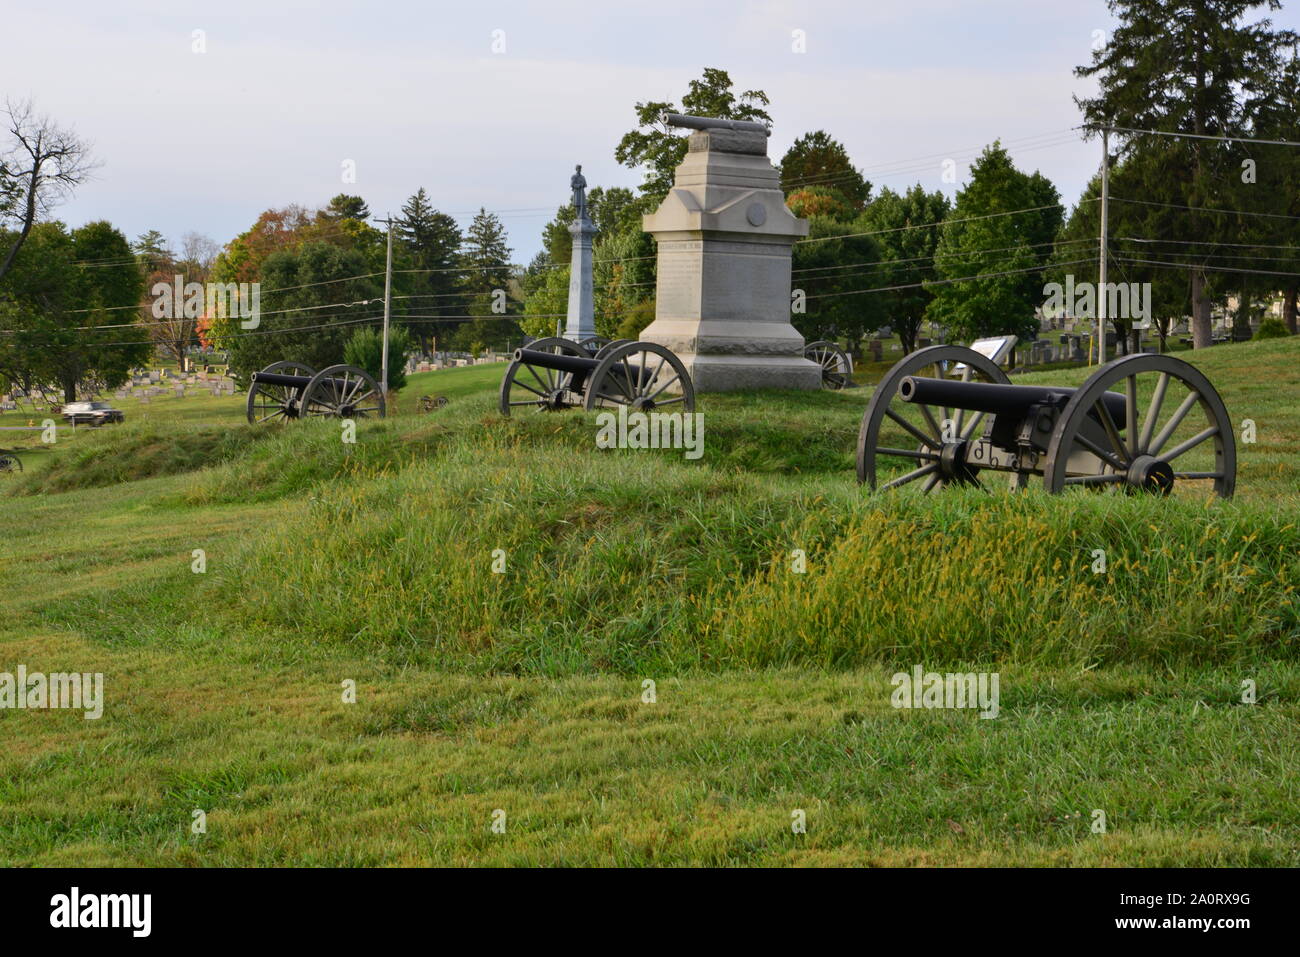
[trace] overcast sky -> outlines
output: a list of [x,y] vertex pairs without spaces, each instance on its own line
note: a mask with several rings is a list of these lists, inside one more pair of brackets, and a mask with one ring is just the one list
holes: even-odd
[[[274,205],[321,206],[339,192],[359,193],[380,216],[423,185],[436,206],[466,223],[480,205],[502,215],[518,262],[539,250],[541,228],[567,196],[572,165],[581,161],[590,185],[637,185],[641,175],[614,162],[613,148],[634,122],[633,103],[649,99],[677,101],[706,65],[726,69],[739,90],[761,88],[771,97],[773,161],[801,134],[821,127],[845,144],[854,162],[876,186],[955,189],[941,181],[942,159],[956,160],[959,184],[981,146],[1000,137],[1024,170],[1042,169],[1072,204],[1098,164],[1099,147],[1068,132],[1081,121],[1070,94],[1089,90],[1071,71],[1088,60],[1095,33],[1112,24],[1102,0],[861,0],[853,2],[475,2],[228,0],[219,2],[77,0],[51,3],[20,2],[6,8],[0,94],[34,98],[39,108],[92,142],[101,169],[58,214],[72,226],[106,217],[132,238],[154,227],[174,241],[193,229],[223,244]],[[1283,10],[1274,22],[1296,28],[1295,10]],[[356,183],[341,181],[346,160],[355,162]],[[806,53],[792,50],[795,30],[804,31]],[[203,30],[206,53],[193,52],[195,30]]]

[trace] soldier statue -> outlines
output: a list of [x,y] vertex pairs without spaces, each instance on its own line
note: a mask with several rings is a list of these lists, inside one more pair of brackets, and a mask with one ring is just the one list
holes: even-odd
[[581,172],[582,168],[580,164],[575,166],[576,173],[571,177],[571,188],[573,192],[573,203],[575,207],[578,220],[587,219],[586,196],[587,181]]

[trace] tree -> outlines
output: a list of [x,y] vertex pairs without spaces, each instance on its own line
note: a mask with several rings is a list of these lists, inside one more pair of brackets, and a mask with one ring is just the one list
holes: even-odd
[[39,216],[44,216],[88,177],[96,165],[90,159],[89,146],[72,132],[57,126],[46,116],[37,114],[33,102],[29,101],[6,101],[5,112],[12,141],[0,157],[0,226],[8,219],[16,219],[19,225],[18,231],[9,235],[4,256],[0,263],[0,279],[10,270],[19,251],[29,235]]
[[1050,242],[1059,230],[1063,215],[1055,188],[1041,174],[1028,175],[1016,169],[1005,149],[996,141],[972,165],[970,182],[958,192],[950,217],[943,227],[933,258],[938,279],[927,286],[935,294],[926,311],[927,318],[946,326],[954,336],[965,339],[1001,335],[1035,338],[1039,329],[1035,311],[1042,300],[1043,273],[1051,254]]
[[[383,335],[381,330],[369,327],[355,331],[344,345],[344,362],[361,368],[373,376],[376,382],[380,381],[383,369]],[[387,385],[390,392],[401,390],[406,384],[405,360],[411,346],[410,336],[406,329],[392,326],[389,331],[388,347],[389,357]]]
[[858,211],[844,196],[836,191],[826,187],[813,185],[795,189],[786,196],[786,204],[793,214],[800,218],[810,218],[814,216],[824,216],[840,221],[851,221]]
[[876,286],[876,272],[880,259],[880,251],[873,237],[853,234],[861,232],[854,225],[824,216],[814,216],[810,218],[808,240],[795,244],[793,256],[792,290],[794,294],[792,323],[807,340],[844,338],[855,344],[886,321],[878,295],[858,291]]
[[[0,318],[11,334],[0,336],[0,374],[29,393],[56,388],[66,402],[75,401],[79,393],[90,394],[124,383],[131,368],[147,361],[151,351],[143,328],[131,325],[130,312],[139,304],[143,290],[142,277],[125,236],[105,221],[93,222],[69,233],[61,222],[39,223],[29,229],[0,291]],[[0,239],[13,244],[16,234],[4,231]]]
[[371,214],[367,204],[361,197],[342,193],[332,198],[322,215],[329,220],[354,219],[359,221],[367,219]]
[[461,259],[466,290],[469,295],[468,314],[477,318],[466,320],[475,324],[474,340],[486,343],[517,333],[518,328],[513,321],[504,317],[516,310],[510,294],[515,284],[505,228],[496,215],[481,207],[466,231],[461,253]]
[[149,230],[139,236],[132,245],[132,249],[146,274],[170,265],[174,261],[174,256],[164,236],[156,230]]
[[[1075,99],[1090,125],[1214,136],[1241,135],[1246,117],[1244,93],[1262,86],[1277,72],[1281,51],[1298,40],[1291,31],[1275,31],[1269,19],[1249,19],[1261,9],[1280,10],[1279,0],[1108,0],[1108,8],[1119,22],[1108,45],[1093,52],[1091,65],[1076,67],[1076,76],[1098,79],[1098,95]],[[1188,243],[1209,243],[1222,236],[1224,218],[1198,211],[1222,208],[1223,186],[1230,171],[1227,146],[1220,141],[1147,136],[1119,131],[1116,135],[1120,159],[1142,157],[1144,200],[1189,207],[1180,217],[1177,235]],[[1211,345],[1210,302],[1206,292],[1207,260],[1189,263],[1193,340],[1196,348]]]
[[888,188],[884,189],[855,222],[855,230],[873,232],[881,260],[881,269],[871,274],[871,285],[877,287],[896,286],[903,287],[878,294],[886,322],[899,337],[905,353],[915,350],[918,334],[933,292],[922,285],[922,280],[933,275],[935,253],[941,234],[941,227],[928,225],[942,222],[949,213],[950,203],[940,191],[928,193],[918,184],[901,195]]
[[[411,266],[421,272],[405,274],[410,280],[401,284],[415,315],[454,315],[463,311],[463,276],[461,272],[460,251],[463,240],[461,231],[452,217],[433,208],[424,189],[420,188],[407,200],[394,224],[395,238],[412,260]],[[451,333],[458,326],[455,321],[434,322],[413,319],[411,329],[421,343],[421,351],[428,352],[428,341],[431,334],[442,337]]]
[[854,213],[861,212],[870,198],[871,185],[853,165],[843,145],[822,129],[798,137],[784,156],[780,165],[782,188],[787,195],[802,188],[816,187],[839,195]]
[[[588,216],[596,227],[598,238],[631,230],[640,231],[640,208],[631,189],[619,187],[607,189],[597,186],[588,191]],[[558,265],[568,265],[571,259],[572,237],[568,228],[576,219],[576,211],[571,202],[559,207],[555,218],[543,228],[543,244],[552,263]]]
[[226,336],[231,372],[236,379],[246,383],[251,373],[281,359],[299,360],[316,369],[343,362],[345,345],[362,322],[382,317],[383,280],[370,274],[361,251],[317,241],[278,251],[265,259],[260,275],[264,285],[259,326],[252,334],[237,329]]
[[732,91],[733,82],[726,71],[715,68],[705,68],[701,79],[691,81],[679,111],[670,101],[636,102],[637,129],[624,134],[616,149],[615,157],[618,162],[631,168],[645,167],[645,178],[641,188],[642,209],[653,209],[667,194],[672,185],[674,173],[687,153],[687,139],[666,125],[665,114],[675,112],[710,117],[771,122],[771,117],[763,108],[771,102],[762,90],[750,90],[737,94]]

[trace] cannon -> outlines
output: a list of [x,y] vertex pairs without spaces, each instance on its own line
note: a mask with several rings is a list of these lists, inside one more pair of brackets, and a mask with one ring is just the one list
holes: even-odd
[[538,411],[554,411],[580,405],[587,410],[623,405],[631,411],[649,411],[664,407],[677,407],[671,410],[693,412],[695,404],[693,385],[685,366],[673,352],[656,343],[619,340],[602,345],[594,355],[581,345],[565,338],[543,338],[515,351],[501,383],[499,411],[508,416],[513,408],[531,408]]
[[1006,474],[1011,488],[1024,488],[1031,477],[1041,477],[1048,492],[1059,493],[1076,488],[1230,497],[1235,487],[1236,453],[1231,420],[1216,389],[1199,369],[1170,355],[1127,355],[1101,366],[1079,387],[1013,385],[998,364],[973,350],[951,344],[920,349],[898,362],[882,379],[863,414],[857,445],[857,481],[883,491],[914,484],[926,493],[954,485],[984,487],[994,473]]
[[292,360],[281,360],[251,375],[246,407],[247,420],[252,425],[277,419],[289,420],[315,416],[346,418],[385,417],[384,397],[375,379],[357,366],[341,364],[331,366],[318,373],[306,364]]

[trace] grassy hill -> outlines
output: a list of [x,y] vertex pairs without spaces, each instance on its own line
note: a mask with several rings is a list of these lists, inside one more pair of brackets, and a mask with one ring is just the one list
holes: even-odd
[[[3,501],[0,669],[104,671],[106,714],[0,711],[0,862],[29,864],[776,863],[1300,864],[1300,786],[1294,762],[1300,681],[1300,341],[1218,347],[1193,357],[1220,389],[1234,420],[1254,419],[1259,441],[1239,447],[1238,498],[1223,504],[1113,496],[866,495],[853,480],[853,447],[868,388],[841,393],[704,396],[705,453],[596,450],[594,417],[578,412],[502,420],[494,411],[500,365],[413,376],[394,418],[361,426],[352,447],[330,421],[259,430],[240,424],[239,398],[128,411],[128,423],[33,453]],[[935,671],[998,671],[1001,714],[892,709],[890,676],[918,664]],[[452,398],[443,411],[416,414],[415,398],[434,391]],[[1087,370],[1029,375],[1016,381],[1080,382]],[[1091,573],[1093,549],[1107,550],[1108,574]],[[193,810],[207,812],[207,834],[190,833]],[[807,813],[807,834],[791,833],[793,811]],[[506,834],[489,829],[495,809],[507,814]],[[1245,680],[1259,688],[1257,704],[1241,703]],[[357,703],[342,703],[342,682],[356,682]],[[1107,834],[1091,832],[1095,810],[1106,812]],[[206,573],[191,571],[194,549],[204,551]]]

